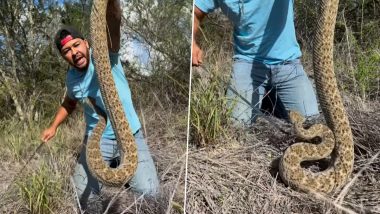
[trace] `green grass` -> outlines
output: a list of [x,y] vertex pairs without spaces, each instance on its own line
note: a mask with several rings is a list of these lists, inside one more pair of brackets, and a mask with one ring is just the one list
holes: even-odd
[[29,148],[38,144],[38,138],[33,134],[40,129],[36,125],[32,125],[29,127],[24,127],[23,124],[15,119],[10,119],[8,120],[0,121],[0,136],[3,141],[2,146],[0,150],[2,153],[2,159],[7,160],[11,159],[17,162],[21,161],[21,160],[26,154]]
[[211,76],[206,82],[204,78],[194,79],[193,84],[191,98],[190,115],[191,113],[190,120],[191,122],[193,142],[199,146],[203,146],[214,143],[221,136],[225,136],[225,128],[228,124],[228,119],[231,114],[231,110],[235,102],[228,100],[225,95],[226,79],[221,73],[213,71],[208,71]]
[[78,131],[78,126],[84,127],[79,120],[78,114],[73,116],[66,123],[62,124],[58,131],[56,136],[51,141],[36,152],[36,150],[41,143],[40,138],[40,134],[48,125],[51,121],[48,118],[41,121],[35,121],[25,127],[21,122],[14,119],[4,120],[0,121],[0,137],[2,140],[2,146],[0,147],[1,159],[3,168],[0,176],[3,180],[4,191],[0,192],[1,195],[0,204],[1,211],[8,213],[59,213],[66,212],[68,207],[76,206],[74,201],[67,201],[67,198],[72,198],[72,187],[69,180],[73,164],[76,160],[74,155],[77,146],[82,144],[83,131]]
[[371,50],[367,52],[362,52],[358,57],[358,62],[357,69],[355,73],[355,77],[360,91],[361,98],[365,100],[369,97],[373,97],[378,95],[379,91],[379,86],[380,70],[380,51]]
[[55,173],[44,162],[40,168],[31,175],[16,183],[19,190],[22,199],[27,208],[30,213],[35,214],[39,213],[42,214],[49,213],[53,213],[54,208],[59,207],[59,199],[62,194],[63,181],[60,176]]

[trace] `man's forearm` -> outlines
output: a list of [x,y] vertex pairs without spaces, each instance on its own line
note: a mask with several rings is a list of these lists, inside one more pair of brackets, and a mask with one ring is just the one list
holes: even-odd
[[203,20],[206,15],[206,14],[196,7],[194,9],[194,13],[193,30],[193,43],[197,44],[196,39],[198,35],[199,29],[200,24],[202,20]]
[[192,39],[193,37],[192,44],[192,65],[195,66],[199,66],[202,64],[203,52],[199,46],[197,42],[197,38],[200,25],[200,23],[206,15],[207,14],[203,12],[196,7],[195,7],[194,11],[193,30],[193,34]]
[[107,17],[106,15],[108,30],[109,30],[108,41],[108,46],[111,52],[118,52],[120,48],[120,34],[121,18],[122,12],[120,2],[120,0],[111,0],[108,2],[107,11]]
[[66,95],[63,101],[56,114],[52,124],[51,123],[51,127],[53,127],[56,129],[75,109],[77,104],[77,101],[70,98]]
[[50,126],[50,127],[54,127],[52,128],[57,129],[60,124],[66,119],[71,112],[68,112],[66,108],[62,106],[58,108],[58,110],[52,123]]
[[193,33],[192,40],[193,44],[197,44],[197,42],[196,38],[198,34],[199,28],[199,21],[195,16],[194,18],[193,29]]

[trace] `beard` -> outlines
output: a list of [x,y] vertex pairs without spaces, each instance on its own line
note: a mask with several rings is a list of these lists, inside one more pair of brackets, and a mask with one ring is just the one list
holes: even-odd
[[90,62],[89,58],[90,58],[89,50],[90,49],[86,48],[86,53],[84,54],[80,52],[76,54],[78,55],[76,56],[74,60],[73,58],[73,62],[72,66],[78,70],[83,72],[87,70]]

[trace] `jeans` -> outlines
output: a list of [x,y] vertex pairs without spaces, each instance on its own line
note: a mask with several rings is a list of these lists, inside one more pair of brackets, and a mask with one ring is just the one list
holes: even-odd
[[[159,184],[156,169],[148,147],[145,142],[142,131],[138,131],[134,136],[137,147],[138,155],[138,164],[137,169],[134,175],[128,183],[132,190],[138,193],[154,196],[158,191]],[[100,194],[102,186],[90,173],[86,160],[86,144],[89,137],[85,136],[84,141],[84,145],[82,148],[79,159],[74,171],[73,178],[79,200],[82,206],[86,207],[88,200]],[[114,164],[120,157],[116,140],[112,140],[103,138],[100,145],[103,158],[109,165]]]
[[312,86],[307,76],[299,59],[294,60],[274,65],[269,65],[257,62],[252,62],[236,59],[234,62],[229,86],[227,90],[227,96],[230,100],[229,105],[232,109],[232,114],[235,124],[251,125],[261,113],[260,111],[263,99],[270,93],[273,93],[275,98],[272,102],[273,106],[280,118],[288,120],[288,110],[297,111],[306,117],[319,115],[317,100]]

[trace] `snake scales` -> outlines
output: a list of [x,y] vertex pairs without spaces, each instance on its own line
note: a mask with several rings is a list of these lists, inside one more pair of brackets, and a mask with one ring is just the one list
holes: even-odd
[[103,159],[100,150],[100,142],[102,134],[106,124],[107,115],[98,108],[94,102],[91,102],[99,116],[99,121],[88,141],[86,156],[88,165],[92,174],[102,183],[109,186],[120,186],[126,183],[134,175],[137,165],[137,150],[134,138],[132,134],[128,123],[112,76],[109,56],[108,52],[106,15],[108,0],[94,0],[92,7],[90,21],[90,29],[91,45],[93,53],[93,59],[102,97],[113,129],[116,137],[118,146],[121,154],[121,164],[116,168],[110,168]]
[[[320,104],[328,126],[317,124],[305,130],[302,126],[304,119],[301,115],[295,112],[290,112],[289,116],[293,122],[299,138],[306,140],[310,140],[318,136],[322,139],[322,143],[318,144],[302,143],[298,143],[290,146],[285,152],[280,161],[279,171],[282,178],[286,183],[295,188],[307,192],[312,191],[328,193],[343,186],[347,181],[353,170],[354,158],[354,145],[351,130],[345,109],[338,89],[337,82],[335,77],[333,59],[333,47],[334,31],[338,8],[339,0],[321,0],[320,17],[314,39],[313,56],[313,67],[317,92]],[[316,160],[328,157],[331,153],[331,158],[328,168],[323,171],[314,173],[301,167],[300,162],[307,160]]]

